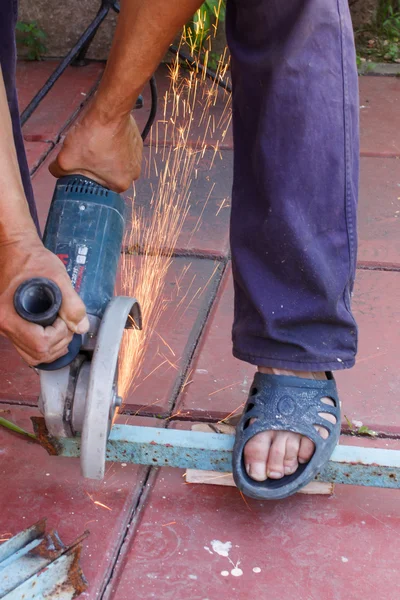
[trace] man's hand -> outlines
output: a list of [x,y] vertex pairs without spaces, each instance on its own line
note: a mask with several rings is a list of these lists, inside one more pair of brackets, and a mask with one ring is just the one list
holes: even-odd
[[117,192],[122,192],[128,189],[131,185],[140,175],[143,144],[140,133],[133,117],[129,114],[114,120],[108,119],[106,115],[102,114],[94,107],[88,111],[82,119],[69,132],[58,155],[49,168],[50,172],[57,178],[71,174],[82,174]]
[[[56,256],[44,248],[38,237],[29,233],[22,239],[2,244],[0,248],[1,259],[0,272],[0,333],[8,337],[28,364],[33,366],[43,362],[51,362],[66,354],[73,333],[83,333],[87,331],[89,326],[84,304],[74,290],[64,266]],[[45,328],[28,322],[21,318],[14,309],[13,298],[16,288],[28,278],[44,276],[54,281],[60,288],[62,295],[62,304],[58,318],[53,325]]]

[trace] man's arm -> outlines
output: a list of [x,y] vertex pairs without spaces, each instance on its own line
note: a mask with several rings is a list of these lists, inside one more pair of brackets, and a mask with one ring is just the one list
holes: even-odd
[[[15,149],[11,122],[2,73],[0,68],[0,247],[0,333],[9,337],[25,360],[32,365],[42,362],[50,362],[65,354],[73,332],[86,330],[88,325],[85,319],[85,307],[73,288],[64,267],[59,259],[44,248],[31,218],[22,183]],[[59,317],[53,326],[45,328],[26,322],[15,312],[13,304],[13,295],[20,282],[35,276],[45,276],[55,281],[59,286],[63,295],[63,302]]]
[[130,113],[139,94],[159,64],[176,33],[188,20],[202,4],[202,0],[122,0],[120,14],[108,62],[98,90],[95,97],[81,121],[70,131],[56,160],[50,167],[52,174],[57,177],[76,172],[89,176],[116,191],[124,191],[130,186],[133,179],[137,179],[140,173],[142,146],[140,134]]

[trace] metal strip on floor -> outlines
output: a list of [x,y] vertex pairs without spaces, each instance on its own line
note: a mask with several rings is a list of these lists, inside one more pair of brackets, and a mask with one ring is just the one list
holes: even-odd
[[[234,439],[232,435],[125,425],[113,425],[108,442],[106,460],[111,462],[132,463],[159,467],[163,466],[212,471],[230,472]],[[400,488],[400,451],[384,449],[353,446],[337,446],[325,469],[317,476],[316,481],[386,488]],[[35,429],[41,442],[50,454],[77,458],[80,454],[80,438],[52,438],[47,434],[43,419],[33,418]]]
[[0,599],[5,600],[72,600],[78,596],[87,589],[87,582],[83,574],[79,563],[83,540],[89,535],[87,531],[69,546],[65,546],[54,529],[46,533],[46,521],[42,520],[3,543],[0,547]]

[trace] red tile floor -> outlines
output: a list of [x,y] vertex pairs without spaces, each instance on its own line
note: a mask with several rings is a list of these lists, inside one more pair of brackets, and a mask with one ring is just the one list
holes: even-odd
[[[78,460],[49,457],[40,447],[0,429],[0,532],[11,536],[44,516],[68,543],[86,528],[91,532],[83,548],[82,567],[91,585],[82,597],[125,600],[138,599],[213,600],[222,596],[230,599],[329,600],[375,599],[398,600],[400,593],[400,570],[397,557],[400,549],[400,511],[399,492],[338,486],[333,497],[297,496],[278,503],[245,502],[235,488],[185,484],[182,470],[157,470],[117,464],[108,465],[104,482],[95,483],[81,479]],[[126,397],[124,422],[163,425],[159,417],[175,422],[171,426],[188,428],[197,420],[219,420],[244,403],[253,368],[230,357],[232,289],[228,244],[229,205],[232,168],[232,138],[230,130],[220,138],[218,131],[206,136],[207,149],[191,185],[191,211],[181,233],[166,283],[167,306],[158,327],[158,337],[150,342],[137,392]],[[360,329],[360,352],[356,368],[338,374],[345,415],[384,434],[379,440],[360,440],[363,445],[400,449],[400,422],[399,411],[400,377],[398,372],[400,300],[400,79],[363,76],[360,80],[361,147],[360,239],[359,266],[354,302]],[[54,183],[47,169],[62,134],[93,92],[104,66],[94,62],[83,68],[69,68],[23,128],[40,216],[44,225]],[[30,416],[38,414],[37,403],[39,388],[36,374],[25,366],[5,340],[0,338],[0,413],[23,427],[30,428]],[[23,108],[54,67],[52,62],[18,65],[19,97]],[[153,173],[128,192],[144,209],[148,207],[157,178]],[[221,95],[211,111],[216,122],[223,116],[226,98]],[[168,89],[167,68],[162,66],[157,75],[161,94]],[[157,368],[166,350],[161,339],[166,341],[175,358],[161,368]],[[229,556],[222,556],[215,551],[215,539],[226,544]],[[148,113],[148,96],[145,92],[145,107],[136,113],[142,125]],[[145,161],[152,164],[154,137],[145,148]],[[201,124],[190,138],[193,144],[203,129]],[[210,170],[217,140],[220,151]],[[343,444],[361,443],[344,435]],[[106,506],[94,505],[94,498]]]

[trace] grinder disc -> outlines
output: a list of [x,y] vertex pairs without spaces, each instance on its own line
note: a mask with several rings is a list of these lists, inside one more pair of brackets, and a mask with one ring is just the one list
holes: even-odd
[[92,479],[102,479],[104,475],[106,455],[106,447],[110,426],[110,417],[113,413],[113,407],[118,397],[117,393],[116,384],[118,357],[124,329],[130,316],[140,329],[140,310],[138,302],[132,298],[120,296],[112,299],[108,305],[101,322],[97,336],[96,344],[91,363],[81,440],[81,467],[83,476]]

